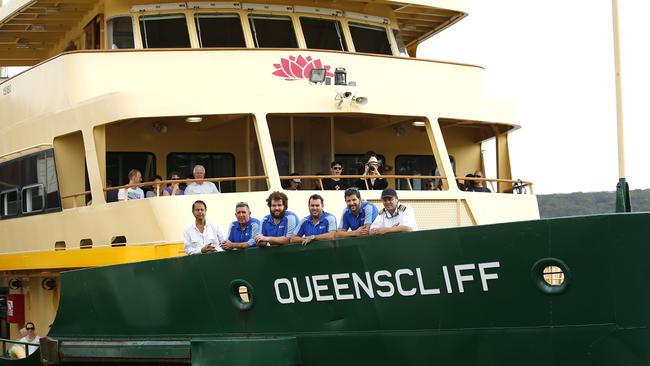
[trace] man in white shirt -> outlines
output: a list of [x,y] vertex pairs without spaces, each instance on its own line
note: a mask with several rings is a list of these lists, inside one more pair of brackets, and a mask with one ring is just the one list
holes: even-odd
[[198,194],[205,194],[220,193],[214,183],[201,180],[205,178],[205,168],[201,165],[196,165],[193,169],[193,173],[194,179],[197,179],[198,181],[188,184],[184,192],[185,195]]
[[[121,201],[125,200],[142,199],[145,197],[144,191],[139,187],[131,187],[127,189],[120,189],[118,192],[118,200]],[[142,176],[141,172],[137,169],[133,169],[128,173],[129,183],[127,184],[131,185],[138,184],[142,182]]]
[[388,233],[418,231],[413,208],[405,204],[399,203],[397,194],[395,190],[391,188],[387,188],[382,191],[381,197],[384,208],[380,211],[370,228],[370,235],[382,235]]
[[184,250],[189,255],[214,252],[225,250],[219,245],[226,240],[226,236],[220,227],[215,223],[205,218],[207,211],[207,205],[202,200],[196,200],[192,206],[192,212],[195,218],[195,222],[186,227],[184,234]]

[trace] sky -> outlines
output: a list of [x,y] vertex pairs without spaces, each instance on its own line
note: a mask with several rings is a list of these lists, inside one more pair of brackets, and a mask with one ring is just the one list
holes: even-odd
[[[418,50],[418,57],[475,64],[485,67],[488,98],[513,102],[517,115],[517,122],[522,128],[511,134],[509,140],[513,177],[533,182],[536,194],[601,191],[614,191],[618,180],[618,171],[612,5],[610,0],[465,0],[469,16],[422,44]],[[626,176],[631,189],[650,189],[650,171],[646,162],[650,149],[647,107],[650,103],[650,72],[646,66],[650,64],[647,37],[650,33],[650,23],[646,20],[650,11],[650,0],[619,0],[619,24],[622,65],[623,105],[625,130]],[[493,145],[482,147],[490,152],[494,149]],[[494,166],[486,157],[486,165]]]

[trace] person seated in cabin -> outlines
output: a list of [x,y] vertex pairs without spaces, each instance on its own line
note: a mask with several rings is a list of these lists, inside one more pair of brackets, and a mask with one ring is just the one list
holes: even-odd
[[156,197],[165,195],[164,189],[162,185],[162,184],[159,183],[163,180],[161,176],[160,175],[156,175],[150,180],[157,183],[152,185],[150,190],[147,190],[146,194],[145,195],[147,198]]
[[[144,191],[139,187],[130,187],[126,189],[120,189],[118,192],[118,200],[121,201],[128,200],[141,199],[145,198]],[[141,172],[137,169],[132,169],[128,174],[129,181],[128,185],[133,185],[138,184],[142,182],[142,176]]]
[[371,224],[373,223],[378,214],[378,210],[375,205],[366,201],[362,201],[359,189],[355,187],[352,187],[345,190],[344,197],[347,207],[343,212],[340,222],[338,232],[339,237],[354,237],[368,235]]
[[318,194],[314,194],[309,197],[308,204],[310,215],[304,217],[298,225],[298,230],[291,239],[291,243],[299,243],[306,245],[313,240],[331,240],[335,237],[337,229],[337,225],[335,216],[329,213],[324,211],[324,198]]
[[[113,202],[117,202],[118,200],[118,194],[119,190],[111,190],[106,192],[106,199],[107,203]],[[107,179],[106,182],[106,188],[110,188],[113,187],[112,181]]]
[[384,207],[373,222],[370,228],[370,235],[381,235],[390,233],[416,231],[418,230],[413,208],[408,205],[400,203],[396,192],[393,188],[388,188],[383,190],[381,195],[382,201]]
[[209,253],[217,251],[225,251],[220,245],[227,239],[221,228],[214,222],[206,219],[207,210],[207,206],[204,201],[198,200],[192,204],[192,213],[195,219],[193,223],[187,226],[183,234],[184,240],[184,249],[187,255],[191,255],[205,253]]
[[[468,191],[477,192],[492,192],[489,188],[484,186],[482,180],[474,180],[469,183],[473,183],[468,190]],[[483,178],[483,176],[482,172],[478,171],[476,171],[473,175],[474,178]]]
[[430,179],[427,179],[423,180],[423,190],[429,191],[438,190],[435,186],[434,181]]
[[[301,186],[302,183],[300,178],[292,178],[290,179],[286,179],[284,182],[283,187],[287,190],[300,190]],[[291,176],[299,176],[299,174],[294,172],[289,175]]]
[[376,190],[385,189],[388,185],[387,179],[379,178],[382,174],[381,165],[376,155],[370,155],[363,167],[362,176],[368,176],[368,178],[359,179],[355,182],[355,186],[362,190],[367,189],[372,190]]
[[257,246],[283,245],[288,244],[296,229],[299,220],[296,214],[288,210],[288,198],[286,193],[275,191],[270,194],[266,200],[270,213],[263,218],[261,233],[254,238]]
[[[462,191],[473,191],[474,181],[470,179],[465,179],[463,183],[458,182],[459,188]],[[474,174],[470,173],[466,175],[465,178],[474,178]]]
[[[173,182],[168,185],[168,186],[164,188],[164,193],[162,193],[166,196],[183,195],[185,191],[181,188],[179,183],[175,182]],[[168,175],[168,180],[178,180],[180,179],[180,175],[177,171],[173,171]]]
[[207,194],[220,193],[215,184],[211,182],[206,181],[202,180],[205,178],[205,170],[204,166],[200,165],[195,165],[193,169],[193,176],[197,181],[188,184],[184,192],[185,195],[200,194]]
[[[344,190],[349,187],[349,183],[347,179],[337,178],[324,178],[323,181],[323,188],[326,190]],[[330,163],[330,174],[332,175],[341,176],[343,169],[343,162],[336,160]]]
[[224,250],[240,249],[244,249],[257,246],[254,238],[260,234],[261,230],[261,224],[259,220],[251,217],[251,212],[249,206],[246,202],[240,202],[236,204],[236,209],[235,214],[236,220],[231,223],[226,241],[220,245]]
[[33,354],[38,348],[39,343],[40,339],[36,332],[36,328],[33,322],[29,322],[25,323],[25,328],[27,332],[27,335],[17,341],[27,343],[34,344],[37,346],[28,345],[28,355]]

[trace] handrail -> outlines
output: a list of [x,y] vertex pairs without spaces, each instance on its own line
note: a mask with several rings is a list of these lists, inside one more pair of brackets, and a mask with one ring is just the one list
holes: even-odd
[[[25,357],[29,355],[29,346],[36,347],[40,346],[37,344],[26,342],[16,341],[8,339],[4,339],[0,338],[1,348],[2,352],[0,355],[0,359],[17,359],[12,357],[6,357],[8,351],[17,346],[24,346]],[[7,344],[12,344],[11,347],[8,347]],[[22,358],[24,357],[19,357]]]

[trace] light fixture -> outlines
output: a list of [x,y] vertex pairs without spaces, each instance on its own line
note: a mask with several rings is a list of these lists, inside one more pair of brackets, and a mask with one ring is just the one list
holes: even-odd
[[346,73],[346,69],[342,67],[337,67],[334,74],[334,84],[337,85],[347,85],[346,78],[347,74]]
[[33,31],[45,31],[46,29],[45,25],[43,24],[33,24],[30,26],[30,30]]
[[413,121],[412,124],[412,126],[419,127],[424,127],[426,125],[424,121]]
[[23,284],[21,280],[19,279],[11,279],[8,281],[8,285],[10,289],[19,289],[23,287]]
[[310,71],[309,75],[309,79],[310,83],[317,84],[322,83],[325,81],[326,77],[326,69],[322,68],[312,68]]
[[198,116],[193,116],[192,117],[188,117],[184,120],[187,122],[190,123],[198,123],[203,121],[202,117]]
[[29,47],[29,43],[26,39],[22,38],[17,38],[16,41],[16,48],[19,49],[28,49]]
[[365,96],[358,94],[360,93],[355,93],[355,94],[352,98],[353,102],[358,105],[366,105],[368,102],[368,98]]

